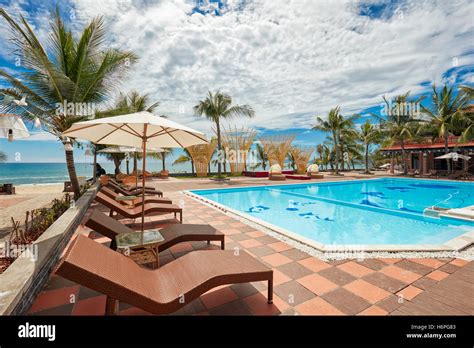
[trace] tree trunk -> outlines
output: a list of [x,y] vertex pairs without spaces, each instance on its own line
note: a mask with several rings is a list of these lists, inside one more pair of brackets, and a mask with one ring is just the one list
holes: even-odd
[[341,143],[340,148],[340,155],[342,155],[341,164],[341,171],[344,171],[345,169],[345,162],[344,149],[342,144],[339,138],[339,143]]
[[74,191],[74,197],[75,199],[79,198],[80,193],[80,189],[75,168],[74,161],[73,150],[69,151],[65,150],[66,162],[67,167],[70,180],[72,186]]
[[400,141],[402,153],[402,160],[404,175],[407,175],[408,172],[407,169],[406,157],[405,148],[404,140],[403,139]]
[[[446,130],[444,136],[444,142],[445,154],[449,153],[449,134]],[[447,171],[449,175],[451,172],[451,161],[450,159],[446,159],[447,163]]]
[[369,173],[369,145],[367,142],[366,146],[365,159],[366,173]]
[[138,163],[136,153],[135,155],[133,165],[133,171],[135,174],[136,176],[138,172],[137,173],[137,169]]
[[333,133],[333,138],[335,150],[335,174],[338,175],[339,173],[339,166],[338,168],[339,160],[339,148],[337,140],[337,137],[335,133]]
[[218,158],[218,177],[220,177],[222,175],[221,170],[221,160],[220,162],[219,158],[222,158],[221,153],[221,139],[220,124],[218,119],[216,122],[217,139],[218,145],[218,154],[219,152]]
[[95,146],[94,147],[93,152],[94,150],[93,165],[93,183],[95,183],[97,179],[97,150]]
[[130,175],[129,166],[129,159],[127,156],[126,161],[126,171],[127,175]]
[[120,172],[120,168],[121,160],[117,159],[119,158],[114,158],[113,160],[115,167],[115,175],[119,174]]
[[166,159],[166,154],[164,153],[161,154],[162,164],[162,170],[165,171],[166,169],[165,161]]
[[195,173],[194,166],[194,162],[191,158],[192,175],[193,174],[194,176]]

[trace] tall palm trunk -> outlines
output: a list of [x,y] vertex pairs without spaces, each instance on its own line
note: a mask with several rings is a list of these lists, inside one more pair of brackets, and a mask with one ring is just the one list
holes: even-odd
[[[449,132],[445,131],[444,138],[444,146],[445,154],[449,153]],[[448,174],[451,173],[451,163],[450,159],[446,159],[447,163],[447,168]]]
[[[217,118],[216,123],[217,138],[218,146],[218,151],[219,155],[221,155],[221,138],[220,123],[218,119]],[[218,160],[218,176],[219,177],[222,175],[221,170],[221,162],[222,161]],[[219,160],[219,157],[222,158],[222,156],[218,156],[218,158]]]
[[129,159],[127,156],[126,163],[126,172],[128,176],[130,174],[129,167]]
[[402,152],[402,160],[404,171],[404,175],[407,175],[408,171],[406,157],[405,146],[404,139],[401,139],[400,143]]
[[74,196],[77,200],[80,194],[80,189],[75,167],[74,162],[74,158],[73,151],[71,150],[65,150],[65,154],[67,167],[72,187],[74,191]]
[[96,182],[97,174],[97,150],[95,146],[94,147],[93,152],[94,150],[93,165],[93,180],[94,184]]
[[366,173],[369,173],[369,145],[367,142],[365,150],[365,161]]
[[162,153],[161,160],[162,158],[162,170],[165,171],[166,169],[165,163],[166,157],[165,153]]
[[341,162],[341,171],[344,171],[345,169],[344,146],[340,139],[339,141],[340,145],[340,155],[342,155]]
[[333,131],[333,138],[335,150],[335,174],[338,175],[339,173],[339,165],[338,167],[339,161],[339,148],[337,140],[337,137],[335,133]]
[[115,158],[113,160],[115,167],[115,173],[116,175],[120,173],[120,167],[121,161],[119,159]]

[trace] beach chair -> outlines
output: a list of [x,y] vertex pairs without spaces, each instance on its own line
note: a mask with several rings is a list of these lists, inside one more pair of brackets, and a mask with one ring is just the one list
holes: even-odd
[[[141,189],[142,187],[143,186],[139,183],[137,187],[136,183],[135,185],[136,179],[134,175],[133,177],[135,180],[135,181],[130,184],[125,185],[126,187],[126,189],[130,190]],[[123,186],[112,178],[109,178],[109,182],[111,182],[118,186]],[[145,189],[151,191],[155,191],[156,189],[155,187],[151,186],[145,186]],[[124,176],[127,177],[129,176]]]
[[[125,206],[141,206],[143,203],[143,197],[140,195],[134,196],[136,195],[128,196],[122,195],[118,193],[107,187],[101,187],[100,191],[111,198],[121,203]],[[159,198],[151,196],[145,196],[145,203],[172,204],[172,200],[167,198]],[[136,198],[125,200],[120,199],[122,198],[131,198],[136,196]]]
[[232,250],[220,250],[194,251],[164,265],[160,268],[153,270],[142,267],[129,258],[102,245],[83,235],[77,235],[70,244],[59,264],[56,274],[71,281],[101,293],[107,296],[105,311],[106,315],[117,315],[119,301],[129,304],[154,314],[167,314],[177,311],[211,289],[224,285],[260,281],[268,281],[268,303],[272,303],[273,297],[273,271],[255,258],[242,250],[238,253]]
[[307,169],[307,176],[308,176],[312,179],[324,179],[324,175],[319,172],[319,166],[316,164],[311,164]]
[[281,166],[277,164],[275,164],[271,166],[268,174],[269,180],[282,181],[286,180],[286,177],[282,172]]
[[[109,180],[106,186],[110,188],[116,192],[126,196],[140,195],[142,192],[141,188],[137,188],[130,190],[128,190],[122,187],[115,182],[110,180]],[[163,195],[162,191],[151,189],[145,187],[145,194],[150,195],[156,195],[159,197],[163,197]]]
[[[158,250],[163,251],[181,242],[196,241],[207,241],[208,245],[212,241],[219,241],[221,244],[221,249],[224,251],[225,235],[210,225],[202,224],[170,224],[159,231],[165,240],[158,244]],[[110,249],[116,250],[116,236],[125,233],[140,233],[133,230],[127,226],[97,210],[93,210],[91,215],[84,225],[90,228],[100,234],[111,239]]]
[[[111,210],[109,216],[113,216],[114,212],[126,218],[135,219],[142,216],[142,206],[133,207],[129,208],[125,207],[120,203],[101,192],[98,192],[95,197],[95,200],[99,203]],[[182,222],[182,208],[179,207],[173,204],[145,203],[144,208],[145,215],[151,215],[160,214],[173,213],[175,218],[179,213],[180,217],[179,221]]]

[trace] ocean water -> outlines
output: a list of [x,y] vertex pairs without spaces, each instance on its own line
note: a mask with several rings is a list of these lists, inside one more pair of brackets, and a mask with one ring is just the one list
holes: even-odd
[[[0,163],[0,183],[27,184],[62,183],[69,180],[67,168],[65,163],[19,163]],[[85,176],[90,179],[93,174],[93,166],[89,163],[76,163],[76,171],[78,176]],[[172,165],[168,163],[165,165],[170,172],[191,172],[191,164]],[[159,171],[163,168],[161,162],[148,161],[147,164],[147,171]],[[99,160],[99,164],[105,169],[107,173],[114,173],[114,167],[113,163]],[[121,166],[121,171],[126,172],[126,165],[124,161]],[[133,163],[128,164],[131,172],[133,169]],[[141,162],[138,167],[141,168]]]

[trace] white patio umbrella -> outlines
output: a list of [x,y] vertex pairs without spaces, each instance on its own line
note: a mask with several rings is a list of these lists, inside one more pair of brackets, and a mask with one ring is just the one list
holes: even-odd
[[[200,132],[170,120],[153,114],[149,112],[144,111],[131,114],[97,119],[75,123],[67,130],[62,134],[65,136],[87,140],[97,144],[119,145],[135,147],[140,147],[143,151],[143,161],[142,165],[144,174],[146,166],[146,155],[147,147],[185,148],[189,146],[208,143],[204,134]],[[145,174],[142,177],[142,191],[143,201],[145,198]],[[144,229],[144,204],[142,204],[142,232]]]
[[15,139],[25,138],[31,136],[21,118],[17,115],[11,114],[0,114],[0,138],[7,138],[10,143]]
[[437,159],[451,159],[455,160],[462,159],[467,161],[471,159],[471,157],[465,155],[459,154],[455,152],[451,152],[434,158]]

